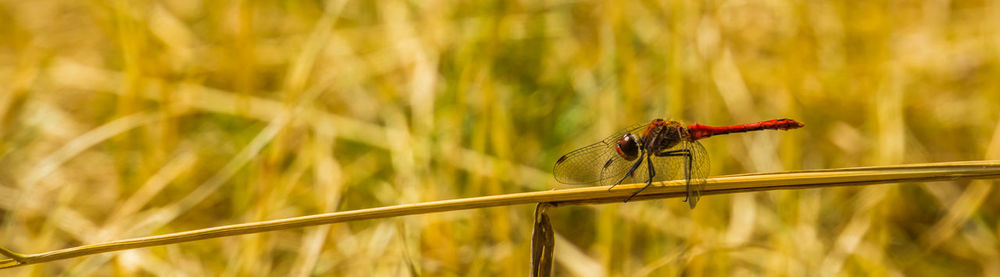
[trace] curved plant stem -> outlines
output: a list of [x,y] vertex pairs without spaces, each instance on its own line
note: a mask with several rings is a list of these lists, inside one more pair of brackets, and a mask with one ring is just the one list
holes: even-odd
[[[620,202],[646,184],[636,184],[620,185],[609,191],[609,186],[589,187],[466,198],[329,213],[290,218],[215,227],[176,233],[120,240],[75,247],[34,254],[18,254],[0,247],[0,254],[9,257],[0,261],[0,268],[6,268],[54,261],[101,253],[247,234],[350,221],[385,218],[409,215],[547,202],[557,206],[566,205]],[[702,194],[707,195],[757,191],[812,188],[840,186],[969,179],[987,179],[1000,178],[1000,161],[970,161],[890,166],[798,171],[722,176],[708,179]],[[669,181],[652,186],[635,197],[631,201],[667,198],[685,197],[684,181]]]

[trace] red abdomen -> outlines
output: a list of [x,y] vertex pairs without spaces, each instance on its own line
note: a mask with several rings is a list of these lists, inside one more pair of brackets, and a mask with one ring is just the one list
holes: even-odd
[[687,127],[692,141],[716,135],[763,130],[786,130],[800,128],[804,126],[804,124],[790,119],[774,119],[776,120],[771,120],[739,125],[715,127],[716,126],[708,126],[697,124],[692,124]]

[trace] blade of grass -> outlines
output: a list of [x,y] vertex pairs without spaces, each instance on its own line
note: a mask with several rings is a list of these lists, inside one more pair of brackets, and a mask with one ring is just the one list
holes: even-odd
[[[207,228],[198,230],[100,243],[28,255],[20,255],[21,263],[10,259],[0,260],[0,268],[47,262],[101,253],[223,237],[351,221],[491,207],[549,202],[556,206],[618,202],[646,184],[629,184],[618,186],[610,192],[608,186],[589,187],[559,190],[518,193],[418,203],[331,213]],[[822,170],[796,171],[750,175],[710,177],[702,195],[724,194],[757,191],[830,187],[947,180],[988,179],[1000,178],[1000,160],[953,162]],[[683,181],[668,181],[646,190],[631,201],[681,197],[685,195]]]
[[10,266],[14,266],[19,265],[25,263],[23,254],[16,253],[0,246],[0,254],[9,258],[10,259],[0,260],[0,268],[4,268]]
[[554,238],[554,232],[546,209],[550,206],[548,203],[539,203],[536,207],[534,225],[531,244],[532,252],[531,263],[531,276],[537,277],[539,276],[546,277],[552,275]]

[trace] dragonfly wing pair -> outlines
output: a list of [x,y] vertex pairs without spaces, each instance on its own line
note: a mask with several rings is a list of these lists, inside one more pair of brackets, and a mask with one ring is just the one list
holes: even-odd
[[561,157],[556,163],[553,170],[553,174],[556,180],[562,183],[572,185],[590,185],[605,184],[610,185],[617,181],[616,177],[621,178],[631,166],[632,162],[626,160],[616,153],[616,143],[624,134],[629,133],[635,134],[647,126],[643,124],[623,129],[615,134],[593,144],[575,150]]

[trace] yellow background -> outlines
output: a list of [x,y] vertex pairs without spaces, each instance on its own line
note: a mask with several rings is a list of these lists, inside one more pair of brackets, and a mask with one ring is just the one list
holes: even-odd
[[[712,159],[711,175],[1000,158],[1000,1],[390,1],[2,1],[0,12],[0,244],[17,252],[34,253],[97,242],[325,212],[554,188],[551,166],[560,155],[605,137],[623,127],[660,117],[710,125],[736,124],[785,117],[805,122],[805,129],[720,136],[703,141]],[[992,181],[884,185],[706,196],[692,212],[678,199],[553,209],[551,214],[556,232],[556,272],[561,275],[938,275],[995,274],[1000,271],[998,197]],[[0,275],[43,276],[59,273],[109,275],[278,276],[527,275],[533,206],[525,205],[322,226],[132,250],[5,270]]]

